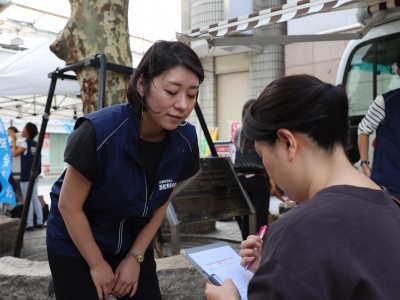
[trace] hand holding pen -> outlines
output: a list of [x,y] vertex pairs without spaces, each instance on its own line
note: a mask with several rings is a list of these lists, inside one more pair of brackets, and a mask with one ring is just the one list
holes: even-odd
[[[246,240],[242,242],[242,249],[240,252],[240,256],[241,254],[242,258],[249,257],[253,257],[253,261],[251,262],[247,262],[245,265],[245,269],[246,271],[251,267],[253,262],[256,258],[261,256],[261,250],[260,243],[254,239],[254,236],[248,236],[250,237]],[[262,240],[265,234],[267,229],[267,225],[265,225],[261,227],[257,236]]]

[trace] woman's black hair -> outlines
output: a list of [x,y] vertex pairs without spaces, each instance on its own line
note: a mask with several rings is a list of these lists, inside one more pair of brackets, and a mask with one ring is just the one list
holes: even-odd
[[11,126],[7,128],[9,129],[7,130],[11,130],[15,133],[18,133],[19,132],[17,128],[15,126]]
[[26,123],[25,127],[28,133],[30,139],[31,137],[31,139],[35,138],[38,133],[38,129],[36,125],[33,123],[30,122]]
[[274,144],[277,139],[277,129],[284,128],[297,132],[305,134],[315,141],[319,146],[328,151],[332,150],[336,144],[340,144],[346,149],[348,130],[348,99],[345,91],[342,86],[334,86],[309,75],[294,75],[281,78],[274,81],[268,85],[246,113],[243,123],[243,131],[247,138],[258,141],[265,141],[270,144]]
[[244,118],[245,114],[249,108],[257,99],[252,98],[248,100],[244,103],[242,110],[242,121]]
[[160,75],[166,71],[175,67],[182,66],[191,71],[199,78],[199,84],[203,82],[204,78],[204,70],[200,60],[196,53],[187,45],[181,42],[175,41],[157,41],[147,50],[131,77],[127,92],[127,99],[136,112],[147,111],[147,104],[144,96],[142,97],[137,89],[137,84],[140,78],[143,76],[144,88],[144,95],[145,95],[149,92],[152,81],[156,76]]

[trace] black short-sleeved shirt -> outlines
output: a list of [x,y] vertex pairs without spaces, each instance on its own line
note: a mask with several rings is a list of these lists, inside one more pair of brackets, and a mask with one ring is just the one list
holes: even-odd
[[398,282],[400,273],[400,209],[389,197],[387,192],[351,186],[332,186],[321,191],[313,198],[294,208],[273,224],[268,230],[264,245],[261,265],[250,282],[248,292],[248,300],[280,299],[291,300],[335,300],[342,299],[353,300],[400,299],[400,286]]
[[[71,165],[90,181],[93,182],[96,174],[96,138],[94,128],[89,120],[85,120],[79,127],[74,130],[68,140],[68,143],[64,155],[65,162]],[[152,185],[164,149],[165,141],[157,142],[150,142],[140,139],[139,146],[139,154],[146,177],[149,184],[149,191],[153,189]],[[194,175],[199,170],[199,159],[198,147],[192,156],[192,160],[185,171],[181,176],[179,181],[182,181]]]
[[86,120],[77,128],[72,132],[69,138],[64,154],[64,161],[75,168],[77,170],[90,181],[93,182],[96,172],[96,138],[94,129],[90,121]]

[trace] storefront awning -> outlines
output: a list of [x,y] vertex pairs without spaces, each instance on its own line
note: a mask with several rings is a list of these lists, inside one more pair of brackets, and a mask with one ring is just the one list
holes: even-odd
[[400,5],[400,0],[391,0],[387,1],[373,0],[316,0],[312,1],[308,0],[303,0],[293,3],[286,4],[282,6],[266,9],[261,11],[231,19],[222,21],[208,26],[197,28],[178,34],[176,39],[186,42],[194,40],[220,38],[230,36],[234,33],[246,31],[264,26],[283,22],[317,13],[328,12],[342,9],[361,8],[368,8],[371,13],[380,10],[396,7]]

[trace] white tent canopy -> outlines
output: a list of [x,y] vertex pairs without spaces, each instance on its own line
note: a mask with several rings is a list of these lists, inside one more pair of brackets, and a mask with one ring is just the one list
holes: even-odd
[[[22,118],[28,116],[36,116],[42,114],[46,102],[51,80],[47,75],[66,64],[49,50],[50,41],[38,46],[21,52],[14,55],[0,64],[0,114],[7,117]],[[53,100],[51,114],[63,118],[70,118],[77,114],[82,115],[82,102],[77,96],[80,92],[79,83],[75,80],[64,80],[58,79],[57,82]],[[74,75],[72,72],[68,74]]]

